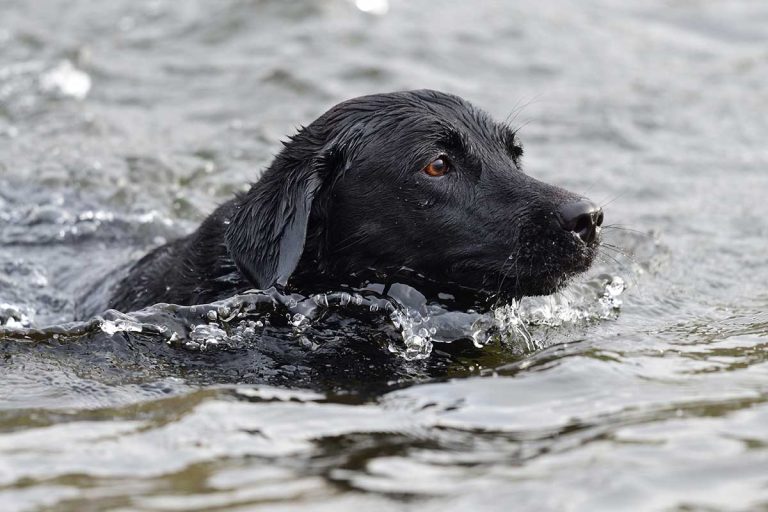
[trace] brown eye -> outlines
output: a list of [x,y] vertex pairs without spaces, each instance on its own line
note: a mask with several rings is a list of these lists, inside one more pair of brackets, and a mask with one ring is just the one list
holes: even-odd
[[426,166],[423,171],[430,176],[434,177],[438,177],[442,176],[446,174],[450,168],[450,165],[447,159],[443,156],[436,159]]

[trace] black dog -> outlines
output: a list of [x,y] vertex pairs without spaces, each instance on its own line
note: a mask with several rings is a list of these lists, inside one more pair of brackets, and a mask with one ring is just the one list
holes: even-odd
[[191,235],[157,248],[133,265],[126,278],[117,285],[108,306],[126,312],[159,302],[187,305],[215,301],[252,288],[286,287],[306,293],[345,286],[362,287],[371,282],[409,284],[431,298],[452,299],[462,297],[475,304],[489,297],[509,298],[553,293],[575,274],[588,269],[596,254],[603,213],[594,203],[559,188],[539,182],[520,171],[521,149],[515,138],[515,132],[458,97],[429,90],[363,96],[339,104],[293,136],[249,192],[222,205]]

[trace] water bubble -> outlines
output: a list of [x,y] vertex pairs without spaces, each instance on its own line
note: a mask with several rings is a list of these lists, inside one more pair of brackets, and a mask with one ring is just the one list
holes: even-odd
[[100,325],[101,330],[105,333],[111,336],[118,332],[142,332],[143,328],[141,324],[127,320],[103,320]]
[[195,325],[189,334],[188,340],[185,342],[184,347],[191,350],[198,350],[203,351],[225,342],[228,338],[227,333],[216,324],[213,323],[209,324],[203,324]]

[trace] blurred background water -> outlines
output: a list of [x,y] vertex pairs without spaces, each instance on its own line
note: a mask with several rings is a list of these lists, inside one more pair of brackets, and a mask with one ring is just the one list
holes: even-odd
[[[0,503],[3,510],[623,510],[768,510],[768,3],[757,1],[659,1],[435,2],[390,0],[38,1],[0,1],[0,329]],[[521,128],[526,170],[535,177],[585,194],[605,205],[606,223],[628,228],[605,233],[625,254],[607,251],[598,267],[563,296],[496,312],[487,346],[438,341],[415,361],[402,356],[386,318],[349,325],[342,310],[320,323],[267,329],[254,318],[235,326],[189,320],[200,312],[163,310],[72,325],[74,299],[99,277],[166,240],[187,233],[217,205],[258,177],[286,136],[340,100],[368,93],[424,87],[454,92]],[[602,291],[618,277],[628,286],[613,299]],[[177,344],[161,333],[163,325],[183,331]],[[516,320],[525,323],[532,339],[516,336]],[[471,321],[453,317],[466,330]]]

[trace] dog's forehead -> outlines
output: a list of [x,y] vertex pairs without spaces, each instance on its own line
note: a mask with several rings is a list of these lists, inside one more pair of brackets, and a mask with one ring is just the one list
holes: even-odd
[[437,144],[445,140],[461,141],[461,146],[479,153],[490,154],[507,151],[514,139],[514,132],[505,125],[494,121],[489,114],[458,96],[431,90],[415,90],[369,95],[348,100],[335,106],[315,123],[336,133],[355,134],[364,136],[362,146],[373,147],[370,143],[376,140],[385,145],[395,144],[401,147],[421,147],[430,143]]
[[446,122],[458,124],[469,129],[493,125],[493,121],[488,114],[467,101],[457,96],[431,91],[414,91],[413,95],[404,96],[402,104],[405,111],[423,115],[427,119],[431,118]]
[[378,112],[383,125],[406,134],[443,134],[450,132],[460,134],[463,138],[472,139],[477,144],[504,142],[507,128],[493,120],[485,111],[458,97],[442,93],[434,93],[428,90],[426,95],[421,91],[416,91],[417,94],[410,94],[393,102]]

